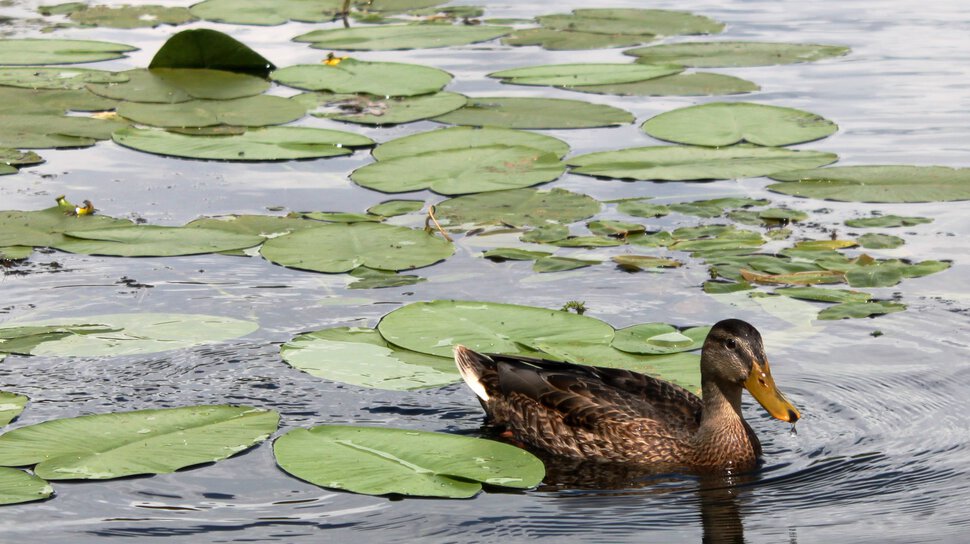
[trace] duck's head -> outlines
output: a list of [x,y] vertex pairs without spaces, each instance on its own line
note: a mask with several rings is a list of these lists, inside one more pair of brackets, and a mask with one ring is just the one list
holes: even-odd
[[784,396],[777,388],[771,375],[761,336],[757,329],[745,321],[734,319],[728,319],[715,323],[708,335],[703,346],[701,365],[702,381],[710,379],[723,384],[732,384],[747,389],[771,416],[784,421],[794,423],[801,417],[799,412]]

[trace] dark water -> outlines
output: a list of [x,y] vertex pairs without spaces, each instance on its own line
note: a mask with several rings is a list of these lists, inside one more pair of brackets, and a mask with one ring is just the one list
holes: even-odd
[[[707,274],[700,262],[663,274],[623,274],[604,265],[570,273],[535,275],[522,263],[486,263],[474,256],[482,248],[500,244],[492,240],[462,238],[455,258],[420,272],[431,281],[410,287],[372,291],[347,291],[345,278],[292,271],[255,259],[209,256],[166,259],[121,259],[36,253],[22,275],[6,274],[0,282],[0,321],[127,311],[204,313],[258,320],[262,329],[242,340],[142,357],[95,358],[9,357],[0,366],[0,388],[26,394],[33,400],[15,426],[86,413],[205,403],[241,403],[275,408],[283,413],[283,428],[329,423],[369,424],[475,434],[482,420],[478,404],[462,386],[415,392],[385,392],[327,382],[290,369],[278,358],[278,344],[305,330],[338,325],[368,325],[403,302],[455,297],[557,307],[572,299],[585,300],[591,314],[619,327],[639,322],[709,323],[731,315],[754,322],[764,333],[776,380],[805,415],[796,435],[749,402],[744,411],[765,445],[765,465],[754,474],[718,479],[679,474],[643,476],[552,466],[553,477],[537,490],[524,493],[488,492],[468,501],[390,500],[324,490],[285,476],[275,466],[269,444],[218,464],[168,475],[104,482],[58,483],[54,500],[0,509],[0,540],[26,542],[150,541],[157,536],[185,542],[404,542],[513,542],[531,540],[590,542],[963,542],[970,523],[970,479],[966,414],[970,413],[970,283],[968,203],[877,205],[799,200],[765,192],[765,179],[703,184],[622,183],[568,175],[553,184],[604,199],[640,195],[689,198],[740,193],[810,212],[819,225],[802,232],[813,237],[869,210],[934,217],[934,223],[901,230],[907,245],[877,256],[954,260],[952,269],[874,292],[882,298],[898,295],[910,310],[872,320],[812,322],[800,302],[705,296],[697,287]],[[854,49],[850,57],[812,64],[724,70],[759,83],[763,91],[739,99],[807,109],[840,123],[838,135],[800,148],[835,151],[843,164],[907,163],[964,166],[970,162],[970,12],[962,1],[667,1],[652,2],[649,7],[692,10],[729,23],[721,38],[847,44]],[[248,165],[208,163],[151,157],[104,143],[92,149],[43,153],[48,163],[0,180],[0,209],[36,209],[49,206],[58,193],[93,200],[107,215],[143,217],[156,224],[179,224],[206,213],[264,213],[267,208],[361,211],[387,197],[357,187],[346,179],[347,172],[368,161],[366,155],[320,161]],[[363,58],[431,64],[455,73],[458,93],[578,98],[624,107],[642,119],[673,108],[714,99],[606,97],[540,88],[501,86],[483,73],[528,64],[593,60],[627,61],[618,51],[562,53],[477,46],[448,50],[370,53]],[[265,29],[217,25],[282,65],[319,60],[319,52],[280,39],[305,32],[309,24]],[[143,47],[130,59],[98,65],[118,69],[145,65],[171,30],[101,30],[66,30],[61,37],[113,40]],[[636,126],[584,131],[548,131],[570,143],[575,153],[651,144]],[[488,16],[530,16],[589,4],[487,2]],[[356,130],[382,141],[435,126],[427,122],[381,131],[310,120],[305,123]],[[33,3],[17,2],[0,13],[22,17]],[[618,0],[608,6],[644,6]],[[125,277],[152,287],[132,287]],[[681,215],[657,224],[675,225]]]

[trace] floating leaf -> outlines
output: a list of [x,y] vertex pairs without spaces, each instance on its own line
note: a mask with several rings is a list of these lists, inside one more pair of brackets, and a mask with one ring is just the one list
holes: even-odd
[[669,204],[669,210],[688,215],[692,215],[702,217],[717,217],[723,214],[725,210],[732,208],[745,208],[755,206],[763,206],[769,204],[769,200],[732,197],[719,198]]
[[[389,125],[407,123],[438,116],[462,107],[466,102],[465,96],[455,93],[441,92],[411,97],[379,97],[367,95],[355,95],[309,92],[294,96],[293,100],[312,110],[311,115],[347,122],[372,125]],[[312,111],[322,106],[334,108],[334,111]]]
[[21,470],[10,468],[0,468],[0,504],[15,504],[48,499],[53,493],[53,489],[45,480]]
[[[10,87],[0,87],[0,113],[15,116],[23,116],[27,114],[47,114],[58,115],[71,111],[82,111],[86,112],[111,110],[117,105],[116,101],[94,95],[82,89],[33,89]],[[37,123],[45,123],[45,118],[35,118]]]
[[407,24],[318,30],[297,36],[293,40],[299,42],[310,42],[316,49],[353,51],[396,50],[446,47],[488,41],[504,35],[512,31],[511,27],[487,25]]
[[682,108],[658,115],[646,121],[641,128],[649,135],[659,139],[685,144],[718,147],[743,142],[766,146],[781,146],[810,141],[826,137],[837,131],[837,125],[818,115],[796,109],[742,102],[717,102]]
[[842,272],[827,270],[812,270],[781,274],[764,274],[745,269],[740,270],[741,275],[746,281],[758,283],[771,284],[808,285],[820,283],[840,283],[845,281],[845,276]]
[[362,93],[381,96],[413,96],[436,92],[440,90],[451,81],[452,76],[446,72],[435,68],[412,64],[360,61],[353,59],[346,59],[335,65],[318,64],[310,65],[296,65],[274,71],[270,76],[278,83],[292,87],[314,91],[328,91],[336,93]]
[[359,278],[348,285],[348,289],[369,289],[399,287],[413,285],[427,280],[419,276],[401,274],[391,271],[381,270],[369,268],[365,266],[361,266],[349,272],[350,277]]
[[82,4],[81,8],[70,12],[69,19],[83,26],[95,26],[115,28],[130,29],[147,27],[152,28],[165,24],[170,25],[178,25],[197,20],[186,7],[170,7],[155,5],[127,5],[114,7],[101,5],[87,6]]
[[[26,396],[4,391],[0,391],[0,426],[4,426],[8,424],[18,416],[20,415],[29,399]],[[2,349],[4,344],[0,342],[0,349]]]
[[860,303],[867,302],[871,299],[871,295],[865,292],[848,290],[832,289],[813,287],[788,287],[775,289],[774,293],[800,299],[827,302],[835,302],[839,303],[850,302]]
[[904,304],[882,301],[875,301],[873,302],[850,302],[838,304],[824,309],[818,314],[818,319],[825,320],[831,320],[851,318],[861,318],[887,314],[902,311],[907,308]]
[[[7,246],[3,247],[0,247],[0,260],[20,260],[27,259],[33,252],[35,248],[28,246]],[[0,360],[2,360],[1,356]]]
[[424,201],[416,200],[393,199],[382,202],[367,209],[367,213],[387,217],[392,217],[420,211],[424,208]]
[[804,240],[796,243],[793,249],[803,251],[819,251],[843,249],[854,247],[858,245],[855,241],[849,240]]
[[63,232],[98,229],[133,225],[130,221],[98,215],[75,216],[66,214],[56,206],[36,211],[0,211],[0,247],[9,246],[52,247],[64,241]]
[[129,78],[126,74],[86,68],[60,67],[32,67],[6,67],[0,68],[0,85],[43,90],[82,90],[89,83],[123,83]]
[[206,20],[226,23],[270,26],[283,24],[290,20],[304,22],[330,22],[341,8],[343,0],[205,0],[189,7],[192,14]]
[[664,268],[676,268],[682,266],[682,262],[673,259],[641,255],[618,255],[611,259],[622,269],[629,272],[635,272],[649,269]]
[[560,247],[581,247],[585,248],[606,247],[615,247],[623,244],[623,241],[615,238],[610,238],[602,236],[571,236],[550,243]]
[[454,345],[461,344],[476,351],[507,353],[524,353],[539,342],[552,343],[569,341],[595,343],[608,343],[613,337],[613,328],[600,320],[567,312],[534,307],[486,302],[439,300],[437,301],[412,303],[387,314],[379,323],[378,330],[387,342],[413,351],[446,357],[451,356]]
[[715,41],[713,42],[686,42],[645,47],[624,51],[625,54],[639,57],[637,62],[652,64],[678,64],[691,67],[720,67],[773,65],[806,62],[845,55],[850,51],[848,47],[840,46],[808,44],[731,41]]
[[399,271],[428,266],[451,256],[455,247],[449,242],[421,231],[404,227],[364,222],[345,224],[339,223],[323,225],[317,228],[300,231],[268,240],[262,246],[260,251],[264,258],[278,264],[289,267],[320,272],[335,273],[347,272],[361,266],[383,270]]
[[747,282],[728,282],[711,280],[704,282],[703,287],[704,292],[710,294],[724,294],[750,290],[754,288],[752,285]]
[[136,257],[154,256],[159,257],[214,253],[252,247],[264,241],[262,237],[213,229],[143,225],[134,226],[112,227],[65,232],[65,238],[54,246],[58,249],[74,253]]
[[405,390],[443,386],[460,380],[453,360],[401,349],[389,344],[373,329],[338,327],[298,335],[281,347],[281,357],[291,366],[317,377],[367,387],[394,390]]
[[787,183],[778,183],[767,186],[771,191],[797,196],[843,201],[866,202],[927,202],[965,200],[970,199],[970,168],[953,168],[934,166],[889,165],[885,166],[855,166],[793,171],[773,174],[771,178]]
[[373,145],[373,141],[366,137],[347,132],[306,127],[287,127],[253,128],[240,135],[220,136],[195,136],[151,129],[127,128],[113,132],[112,138],[118,144],[145,152],[189,158],[234,161],[268,161],[328,157],[353,154],[353,147]]
[[579,259],[555,256],[547,256],[538,258],[533,265],[533,271],[539,273],[545,273],[567,271],[600,264],[600,261],[584,259]]
[[138,48],[122,44],[98,41],[46,39],[0,39],[0,65],[39,65],[84,63],[123,58],[127,52],[133,51]]
[[300,230],[319,227],[319,223],[295,217],[284,217],[264,215],[229,215],[223,216],[202,218],[194,220],[186,225],[186,227],[197,228],[216,229],[240,234],[253,235],[265,238],[270,238]]
[[618,204],[617,211],[631,216],[648,218],[661,217],[669,214],[670,210],[666,205],[661,205],[648,203],[649,198],[641,199],[626,200]]
[[489,77],[502,79],[504,83],[527,85],[544,85],[568,87],[580,85],[601,85],[636,82],[674,74],[681,72],[683,67],[675,65],[650,65],[594,63],[586,64],[560,64],[533,66],[504,70],[488,74]]
[[698,393],[700,392],[700,372],[699,355],[692,353],[674,353],[666,355],[647,355],[624,352],[604,343],[562,342],[554,344],[538,344],[544,351],[555,357],[572,363],[615,368],[622,368],[643,373],[669,381]]
[[454,125],[487,126],[524,129],[587,128],[618,125],[633,122],[634,118],[629,112],[610,106],[573,100],[525,97],[482,97],[469,99],[465,106],[447,114],[434,118],[435,121]]
[[259,95],[269,87],[270,83],[256,76],[219,70],[187,68],[156,68],[151,70],[139,69],[119,72],[129,79],[120,83],[106,83],[90,84],[86,87],[97,95],[118,100],[170,104],[185,102],[194,99],[224,100]]
[[484,484],[523,489],[538,485],[544,476],[544,468],[541,461],[526,451],[504,443],[449,434],[386,428],[326,425],[307,429],[295,429],[278,438],[273,447],[277,462],[282,469],[294,476],[320,486],[373,495],[396,494],[454,498],[467,498],[476,495]]
[[354,171],[350,177],[355,183],[368,188],[384,192],[405,192],[429,189],[441,194],[452,195],[520,188],[555,180],[566,170],[556,155],[528,147],[490,146],[430,152],[375,162]]
[[573,157],[567,160],[574,173],[594,176],[625,179],[672,181],[740,178],[761,176],[790,169],[800,164],[828,164],[837,160],[836,154],[813,151],[795,151],[786,149],[749,146],[736,146],[721,148],[673,146],[652,146],[615,151],[597,152]]
[[544,243],[558,241],[569,237],[569,230],[567,226],[556,223],[551,223],[534,228],[524,233],[520,237],[520,241],[530,243]]
[[617,330],[614,338],[611,344],[613,348],[629,353],[658,355],[675,353],[699,349],[703,344],[711,326],[689,328],[682,331],[675,327],[664,323],[645,323]]
[[549,252],[541,251],[532,251],[519,248],[496,248],[483,252],[483,257],[492,261],[501,262],[509,260],[520,261],[530,261],[553,255]]
[[[16,173],[19,167],[30,166],[43,163],[45,159],[33,152],[27,152],[16,149],[6,148],[0,147],[0,173]],[[3,170],[9,167],[9,171]]]
[[342,212],[309,212],[301,214],[302,218],[311,219],[317,221],[340,223],[374,222],[378,222],[382,219],[376,215],[354,213]]
[[24,466],[36,464],[34,472],[45,479],[108,479],[134,475],[169,473],[185,467],[222,460],[263,441],[276,430],[280,418],[276,412],[253,407],[221,406],[200,406],[91,415],[49,421],[9,431],[0,436],[0,466]]
[[562,30],[549,28],[527,28],[515,30],[501,39],[502,44],[513,46],[522,46],[537,45],[549,50],[585,50],[632,46],[652,41],[655,37],[649,34],[608,34]]
[[2,114],[3,122],[0,126],[0,147],[31,148],[35,149],[44,148],[86,147],[94,145],[97,141],[108,139],[113,132],[128,126],[123,122],[77,116],[27,115]]
[[611,220],[595,220],[587,223],[587,227],[593,234],[601,236],[611,236],[621,238],[625,238],[631,235],[642,233],[646,231],[646,226],[639,223],[635,223]]
[[40,343],[30,350],[31,355],[54,356],[116,356],[155,353],[213,342],[218,342],[246,335],[258,329],[257,323],[232,318],[195,314],[134,313],[130,314],[113,314],[78,317],[65,317],[33,322],[6,323],[0,329],[0,336],[7,328],[38,327],[56,327],[67,330],[72,334]]
[[569,150],[568,143],[553,137],[528,131],[488,127],[477,128],[471,127],[451,127],[409,135],[383,143],[374,148],[372,154],[379,161],[411,156],[427,152],[486,147],[501,145],[515,147],[527,147],[537,149],[563,157]]
[[137,123],[160,127],[200,127],[226,125],[252,127],[285,124],[303,117],[306,112],[305,106],[296,101],[276,96],[261,95],[229,100],[195,100],[174,104],[139,103],[129,102],[118,105],[118,114]]
[[153,70],[160,69],[204,69],[233,72],[240,72],[265,77],[276,68],[274,64],[241,42],[223,33],[209,29],[193,29],[180,32],[169,38],[152,59],[149,68]]
[[906,241],[902,238],[891,235],[869,233],[858,237],[857,242],[863,247],[867,249],[892,249],[902,246]]
[[436,206],[439,220],[445,220],[450,225],[474,224],[481,225],[505,224],[515,227],[540,226],[556,223],[566,224],[588,218],[599,212],[601,204],[589,196],[556,188],[549,191],[540,191],[533,189],[519,189],[463,196],[446,200]]
[[846,220],[845,224],[850,227],[859,228],[872,228],[877,227],[886,228],[906,226],[913,226],[932,222],[934,219],[921,217],[907,217],[895,215],[879,215],[870,217]]
[[588,93],[627,96],[705,96],[739,94],[758,91],[760,87],[755,83],[739,78],[722,74],[700,72],[702,73],[678,74],[630,83],[602,84],[594,85],[578,85],[565,87],[570,90]]

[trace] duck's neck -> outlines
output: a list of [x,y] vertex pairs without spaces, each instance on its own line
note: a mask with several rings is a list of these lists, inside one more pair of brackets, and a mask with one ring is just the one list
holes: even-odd
[[756,462],[758,446],[751,441],[756,439],[748,431],[741,412],[741,388],[736,386],[721,384],[712,380],[703,384],[702,393],[704,406],[700,426],[694,437],[694,444],[698,453],[707,452],[698,456],[702,459],[716,459],[715,464],[726,467],[732,466],[742,469],[752,466]]

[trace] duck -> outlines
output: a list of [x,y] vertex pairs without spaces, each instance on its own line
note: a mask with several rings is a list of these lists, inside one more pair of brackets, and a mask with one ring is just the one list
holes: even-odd
[[762,452],[760,441],[743,416],[741,408],[742,389],[747,389],[771,417],[794,424],[802,415],[774,384],[760,332],[752,325],[736,318],[717,321],[706,337],[701,350],[701,397],[675,384],[648,375],[623,369],[583,365],[518,355],[482,354],[458,344],[453,348],[455,361],[462,379],[479,400],[486,414],[486,423],[508,439],[529,449],[559,457],[614,463],[683,467],[703,471],[749,471],[758,465]]

